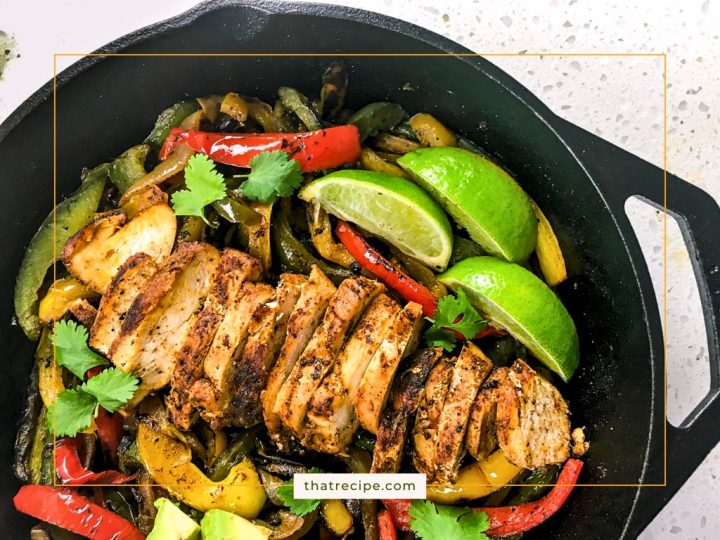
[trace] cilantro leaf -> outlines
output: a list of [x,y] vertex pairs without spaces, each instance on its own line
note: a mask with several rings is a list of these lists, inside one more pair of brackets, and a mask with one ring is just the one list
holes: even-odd
[[446,506],[437,506],[429,501],[414,501],[409,510],[410,520],[410,527],[421,540],[444,540],[450,538],[454,540],[487,540],[488,536],[484,533],[490,526],[489,516],[483,512],[475,512],[468,508],[461,508]]
[[89,427],[97,411],[98,404],[94,397],[80,390],[74,389],[64,391],[58,395],[55,403],[49,407],[47,417],[48,427],[51,432],[55,432],[57,436],[74,436],[79,432]]
[[223,176],[215,170],[214,162],[202,154],[195,154],[189,160],[184,172],[186,189],[175,192],[171,198],[173,209],[177,215],[194,216],[200,217],[209,224],[204,214],[203,208],[207,205],[224,198],[226,194],[226,188]]
[[[283,483],[277,490],[277,495],[288,508],[290,512],[296,515],[303,516],[312,512],[320,505],[321,501],[320,499],[294,499],[294,484],[292,480]],[[313,468],[308,471],[308,473],[320,473],[324,471],[317,468]]]
[[90,349],[87,344],[88,336],[87,330],[83,326],[71,321],[59,321],[54,328],[54,337],[56,360],[57,364],[66,368],[76,376],[83,380],[86,371],[94,367],[108,364],[108,361]]
[[277,198],[290,196],[293,192],[302,183],[302,175],[299,163],[289,158],[288,153],[279,150],[261,152],[250,160],[251,171],[246,180],[241,187],[241,191],[247,198],[265,203],[274,202]]
[[431,346],[441,346],[452,352],[456,342],[455,332],[462,334],[467,339],[471,339],[483,328],[488,324],[471,304],[464,290],[459,289],[456,297],[448,295],[438,300],[437,306],[433,319],[429,319],[434,324],[425,334],[426,343]]
[[81,391],[93,397],[98,403],[101,406],[109,412],[113,412],[126,403],[132,398],[138,386],[139,381],[136,377],[117,368],[111,368],[103,371],[94,377],[90,379],[80,387]]

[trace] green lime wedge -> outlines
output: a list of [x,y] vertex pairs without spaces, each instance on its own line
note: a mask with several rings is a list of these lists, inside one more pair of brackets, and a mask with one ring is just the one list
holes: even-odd
[[528,196],[511,176],[497,165],[485,158],[460,148],[439,147],[419,149],[406,154],[397,160],[398,165],[404,168],[419,185],[428,191],[455,220],[460,227],[466,229],[471,238],[491,254],[512,262],[525,262],[535,247],[537,236],[537,222]]
[[303,200],[319,204],[329,213],[359,226],[369,232],[388,241],[405,254],[415,258],[434,269],[442,271],[446,268],[452,252],[453,237],[450,222],[440,206],[426,193],[410,180],[375,172],[356,170],[341,170],[310,182],[297,195]]
[[475,306],[490,320],[496,322],[522,343],[545,365],[566,381],[570,379],[579,363],[579,343],[576,328],[570,315],[560,300],[542,280],[521,266],[488,256],[467,258],[439,276],[440,281],[454,290],[462,288]]

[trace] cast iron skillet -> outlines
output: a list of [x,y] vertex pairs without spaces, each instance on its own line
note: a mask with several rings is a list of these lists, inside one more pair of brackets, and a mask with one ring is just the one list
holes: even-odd
[[[218,0],[115,41],[99,51],[111,53],[327,53],[346,58],[351,70],[350,106],[386,99],[400,103],[409,111],[429,111],[482,146],[515,175],[547,214],[557,232],[572,276],[558,291],[576,321],[581,340],[582,365],[569,386],[560,389],[571,401],[574,425],[586,425],[592,445],[581,481],[594,484],[663,483],[663,440],[667,429],[667,488],[591,487],[578,489],[564,509],[531,536],[542,538],[634,538],[674,494],[720,438],[718,321],[720,314],[720,274],[718,270],[720,211],[709,195],[674,176],[667,175],[668,203],[685,234],[703,300],[711,360],[711,392],[680,429],[665,423],[663,403],[663,354],[661,322],[647,269],[622,205],[635,194],[658,206],[663,202],[663,171],[558,118],[524,87],[482,58],[471,57],[366,57],[351,53],[468,53],[466,49],[429,31],[384,16],[344,7],[268,2],[248,3]],[[328,57],[242,57],[124,57],[83,59],[57,77],[57,184],[59,197],[76,188],[81,169],[110,159],[145,136],[159,111],[181,97],[238,91],[272,100],[280,84],[315,93]],[[29,99],[0,127],[0,174],[3,190],[0,218],[3,233],[1,281],[6,300],[0,307],[0,320],[11,322],[13,280],[28,241],[52,206],[52,85],[46,85]],[[3,350],[0,432],[0,530],[14,539],[27,533],[30,521],[13,511],[11,499],[18,486],[10,468],[15,425],[32,362],[33,347],[15,325],[7,324],[0,330]]]

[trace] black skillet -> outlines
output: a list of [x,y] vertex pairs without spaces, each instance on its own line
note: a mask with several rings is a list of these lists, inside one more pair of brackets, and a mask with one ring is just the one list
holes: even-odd
[[[466,49],[427,30],[388,17],[344,7],[272,2],[245,3],[222,0],[203,4],[192,11],[121,38],[100,50],[109,53],[329,53],[346,59],[351,68],[350,107],[385,99],[401,103],[409,111],[431,111],[447,124],[483,146],[516,177],[547,214],[559,236],[572,278],[558,291],[576,321],[581,340],[582,366],[563,393],[570,398],[575,425],[586,425],[591,447],[581,482],[592,484],[663,483],[663,441],[667,430],[667,487],[590,487],[578,489],[563,510],[529,538],[634,538],[650,522],[720,439],[720,353],[717,336],[720,311],[719,235],[720,209],[709,195],[671,174],[667,179],[668,204],[685,235],[700,289],[710,343],[711,391],[679,429],[666,424],[663,403],[663,347],[661,321],[648,271],[624,209],[625,199],[635,194],[656,205],[663,203],[663,171],[557,117],[525,88],[481,57],[357,57],[351,53],[468,53]],[[276,87],[288,85],[316,94],[321,73],[329,57],[148,57],[84,58],[59,75],[57,99],[57,184],[59,196],[75,188],[81,169],[110,159],[145,136],[159,111],[182,96],[194,96],[235,90],[273,100]],[[11,322],[13,283],[25,246],[53,204],[52,85],[44,85],[0,127],[0,175],[3,191],[0,215],[3,264],[0,277],[6,300],[0,306],[2,348],[0,442],[0,530],[9,538],[26,537],[31,521],[13,511],[11,499],[18,486],[11,473],[12,442],[34,348]]]

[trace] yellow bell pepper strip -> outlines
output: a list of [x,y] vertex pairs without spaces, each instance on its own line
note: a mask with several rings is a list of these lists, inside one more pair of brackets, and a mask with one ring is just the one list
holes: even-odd
[[72,195],[63,201],[47,216],[29,244],[19,270],[14,293],[14,303],[17,320],[19,325],[28,338],[34,341],[38,339],[42,324],[38,314],[38,293],[42,286],[49,268],[61,254],[66,241],[93,218],[103,193],[108,173],[109,164],[103,164],[88,172],[78,190]]
[[509,462],[501,450],[497,450],[484,461],[473,463],[462,468],[455,483],[447,485],[427,485],[427,499],[435,503],[446,504],[455,504],[462,501],[477,499],[489,495],[515,479],[523,469]]
[[248,104],[240,95],[234,92],[230,92],[224,96],[220,104],[219,109],[220,113],[226,114],[238,122],[243,123],[248,119]]
[[352,533],[353,529],[353,517],[341,500],[334,499],[322,501],[320,507],[320,513],[324,523],[329,530],[337,537],[343,538]]
[[363,147],[361,152],[360,159],[362,167],[367,170],[373,171],[406,178],[408,177],[407,173],[402,169],[396,165],[387,162],[371,149],[366,147]]
[[565,262],[556,236],[547,218],[537,204],[532,201],[532,206],[536,217],[538,220],[538,236],[537,240],[536,251],[541,271],[547,284],[552,287],[557,285],[567,279],[567,272]]
[[53,345],[50,338],[51,331],[46,327],[42,331],[38,347],[35,354],[38,368],[38,380],[39,392],[44,405],[49,408],[55,401],[57,396],[65,390],[62,378],[62,368],[53,361]]
[[257,516],[265,504],[266,494],[252,461],[247,458],[232,468],[224,480],[217,482],[211,481],[192,461],[192,455],[188,446],[142,423],[138,427],[137,437],[139,454],[144,465],[154,480],[163,486],[176,497],[195,509],[206,512],[212,509],[221,509],[252,520]]
[[61,319],[75,301],[82,299],[93,300],[98,294],[82,284],[76,278],[62,278],[53,282],[44,298],[40,301],[39,308],[39,317],[42,323],[44,324]]
[[346,268],[351,268],[355,260],[343,245],[338,243],[333,239],[331,225],[329,217],[326,211],[318,205],[307,204],[307,210],[308,224],[312,242],[319,255],[328,260]]
[[457,140],[454,134],[449,130],[432,115],[425,113],[417,113],[409,119],[409,123],[421,143],[426,146],[437,147],[453,147],[457,146]]

